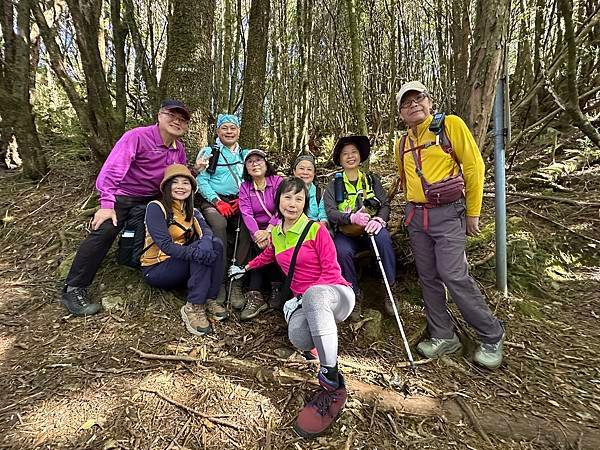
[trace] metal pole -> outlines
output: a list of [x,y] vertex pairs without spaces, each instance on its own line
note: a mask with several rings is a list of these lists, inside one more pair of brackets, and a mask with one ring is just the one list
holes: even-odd
[[501,78],[498,82],[494,104],[494,125],[495,147],[494,169],[495,177],[495,218],[496,262],[496,285],[505,297],[508,293],[507,284],[507,243],[506,210],[506,188],[505,165],[505,149],[504,98],[506,78]]
[[379,265],[390,302],[391,302],[397,324],[399,328],[411,369],[414,375],[416,372],[416,367],[404,329],[401,318],[400,317],[395,302],[385,271],[378,249],[373,233],[369,233],[369,235],[377,261]]

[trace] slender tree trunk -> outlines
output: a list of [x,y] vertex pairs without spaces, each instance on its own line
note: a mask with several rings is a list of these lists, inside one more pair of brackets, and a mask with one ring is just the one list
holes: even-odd
[[20,0],[17,6],[17,13],[16,22],[12,12],[4,8],[0,12],[1,16],[2,33],[5,44],[4,50],[8,57],[3,65],[0,80],[0,115],[7,126],[3,126],[3,139],[9,142],[13,133],[16,138],[20,155],[23,162],[23,173],[25,177],[32,179],[40,179],[48,170],[46,159],[41,146],[30,101],[31,76],[30,41],[31,22],[30,17],[30,0]]
[[260,143],[260,133],[263,122],[263,107],[265,91],[266,65],[270,11],[270,0],[252,0],[250,15],[247,50],[247,59],[244,74],[244,84],[242,122],[242,127],[240,141],[245,147],[257,147]]
[[126,90],[126,75],[127,71],[125,53],[125,45],[128,29],[121,16],[121,0],[111,0],[111,13],[113,36],[113,41],[115,56],[115,86],[116,124],[119,129],[124,129],[125,125],[127,101]]
[[351,43],[352,63],[352,90],[354,105],[354,114],[357,122],[359,134],[368,136],[368,129],[366,121],[366,112],[363,93],[363,80],[361,56],[362,51],[359,34],[359,19],[354,0],[345,0],[345,3],[348,16],[348,25]]
[[231,66],[232,55],[234,43],[233,32],[233,22],[234,24],[231,0],[224,0],[225,4],[224,19],[223,48],[223,58],[221,75],[219,93],[218,108],[217,113],[222,111],[230,113],[229,104],[230,93],[229,93],[231,73],[232,73]]
[[579,103],[579,92],[577,82],[577,51],[573,21],[573,4],[571,0],[558,0],[560,11],[564,21],[564,38],[566,42],[568,53],[567,59],[566,78],[567,89],[563,97],[563,101],[557,98],[559,105],[563,107],[569,115],[577,127],[600,149],[600,134],[591,124],[581,110]]
[[208,120],[210,116],[210,105],[213,67],[211,52],[214,21],[215,0],[200,0],[196,1],[178,0],[171,0],[172,10],[169,21],[167,53],[161,78],[161,89],[164,97],[174,98],[184,102],[192,112],[192,121],[187,139],[190,149],[205,145],[208,141]]
[[509,17],[509,0],[477,0],[476,18],[469,70],[468,87],[465,91],[457,91],[458,98],[463,97],[462,103],[467,105],[467,114],[463,116],[470,128],[479,147],[483,148],[491,114],[495,91],[502,67]]

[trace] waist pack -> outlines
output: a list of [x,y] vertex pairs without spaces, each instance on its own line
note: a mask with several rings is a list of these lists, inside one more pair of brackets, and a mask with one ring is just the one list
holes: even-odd
[[125,265],[134,268],[140,268],[140,258],[144,250],[145,236],[145,223],[144,223],[146,208],[145,204],[135,206],[129,210],[129,213],[122,232],[118,241],[118,246],[116,255],[118,264]]
[[423,184],[424,193],[428,203],[435,205],[442,205],[454,202],[464,196],[465,183],[462,174],[459,174],[455,176],[451,176],[432,184],[429,184],[425,182]]

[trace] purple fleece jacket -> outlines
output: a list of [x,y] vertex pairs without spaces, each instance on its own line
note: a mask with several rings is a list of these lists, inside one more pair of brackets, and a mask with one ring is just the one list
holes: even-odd
[[[252,237],[256,231],[266,229],[269,224],[276,226],[280,221],[276,214],[275,195],[278,187],[282,180],[281,176],[273,175],[266,177],[266,187],[264,193],[255,190],[253,181],[245,181],[241,184],[239,192],[239,208],[244,222]],[[266,213],[259,200],[257,195],[260,195],[266,207],[272,215],[272,218]]]
[[135,128],[126,132],[116,143],[101,169],[96,181],[96,187],[99,193],[101,208],[114,208],[115,196],[144,197],[153,197],[159,195],[159,185],[163,178],[166,167],[176,163],[186,165],[187,163],[184,145],[180,141],[176,141],[174,146],[168,147],[164,144],[157,125]]

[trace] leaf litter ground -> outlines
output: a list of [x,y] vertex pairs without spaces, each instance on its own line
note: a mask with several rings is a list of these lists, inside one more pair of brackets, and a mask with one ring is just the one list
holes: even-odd
[[[296,437],[291,428],[294,418],[315,387],[303,380],[269,376],[274,369],[299,371],[308,380],[314,377],[315,366],[304,363],[287,342],[283,318],[271,312],[248,324],[234,319],[215,325],[215,334],[201,339],[187,334],[178,318],[183,295],[147,288],[137,273],[115,265],[110,253],[97,277],[93,293],[112,309],[88,318],[70,317],[58,302],[60,284],[57,272],[62,262],[63,270],[85,232],[86,216],[81,213],[93,187],[93,173],[81,170],[81,164],[64,159],[54,161],[52,172],[39,183],[27,182],[11,171],[0,174],[0,211],[3,216],[0,296],[0,448],[243,448],[478,448],[549,448],[544,428],[527,433],[485,430],[470,420],[452,421],[444,417],[413,417],[387,410],[352,393],[341,417],[328,434],[311,442]],[[513,281],[521,290],[504,299],[493,290],[493,235],[469,247],[469,259],[493,310],[505,321],[508,332],[504,366],[492,374],[473,365],[469,353],[419,365],[418,378],[410,377],[400,337],[392,320],[374,313],[371,321],[340,326],[340,349],[344,372],[354,379],[400,393],[408,381],[412,394],[464,400],[477,418],[494,411],[510,423],[542,419],[558,429],[582,430],[580,439],[561,446],[583,446],[585,433],[597,433],[600,416],[600,265],[594,240],[600,240],[598,209],[509,196],[509,214],[512,218],[509,270]],[[395,292],[411,343],[416,343],[423,333],[424,323],[414,271],[399,222],[400,199],[393,201],[395,239],[404,262]],[[600,188],[597,165],[570,176],[571,198],[597,199]],[[373,274],[378,268],[367,257],[362,272],[370,307],[382,310],[383,291]],[[147,353],[192,357],[193,362],[143,359],[134,349]],[[484,223],[492,223],[493,199],[486,198]],[[585,239],[555,225],[550,219],[593,239]],[[252,364],[251,369],[234,366],[246,361]]]

